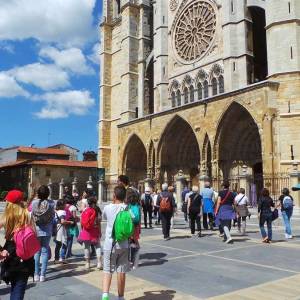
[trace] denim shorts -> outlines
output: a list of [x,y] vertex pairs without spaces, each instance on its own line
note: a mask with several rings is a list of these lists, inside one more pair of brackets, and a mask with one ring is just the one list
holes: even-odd
[[129,252],[128,248],[123,248],[125,249],[114,249],[114,252],[110,251],[104,250],[103,263],[103,271],[106,273],[115,273],[113,272],[121,273],[125,273],[129,272],[130,267],[129,266]]

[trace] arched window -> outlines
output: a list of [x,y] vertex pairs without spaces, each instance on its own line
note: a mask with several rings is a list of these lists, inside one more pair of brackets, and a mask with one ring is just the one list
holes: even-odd
[[172,108],[176,107],[176,95],[174,91],[173,91],[171,95],[172,107]]
[[212,94],[213,96],[218,94],[218,83],[216,78],[213,78],[212,81]]
[[208,98],[209,94],[209,89],[208,82],[209,81],[205,80],[203,85],[204,87],[204,98]]
[[202,100],[203,96],[203,88],[201,83],[199,82],[197,86],[198,94],[198,100]]
[[220,95],[222,93],[224,93],[224,77],[221,75],[220,74],[219,81],[219,91]]
[[177,90],[176,96],[177,98],[177,106],[181,106],[181,95],[180,90]]
[[186,86],[184,89],[184,104],[187,104],[189,101],[189,94],[188,89]]
[[192,84],[190,87],[190,102],[194,102],[194,87]]

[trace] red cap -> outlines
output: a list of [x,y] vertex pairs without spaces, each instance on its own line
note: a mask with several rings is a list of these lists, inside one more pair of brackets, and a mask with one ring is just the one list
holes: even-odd
[[23,192],[22,192],[18,190],[11,190],[13,191],[9,191],[5,198],[6,201],[12,203],[18,203],[24,200],[24,197]]

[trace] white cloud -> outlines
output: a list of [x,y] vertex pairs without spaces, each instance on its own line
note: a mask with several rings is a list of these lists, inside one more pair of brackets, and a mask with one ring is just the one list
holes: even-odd
[[65,118],[71,115],[75,115],[82,116],[87,114],[90,108],[94,106],[95,100],[91,96],[90,92],[85,90],[71,90],[69,91],[57,92],[47,93],[39,97],[39,99],[46,102],[46,105],[40,112],[36,113],[36,117],[43,119],[50,119]]
[[100,63],[100,43],[96,43],[93,47],[92,52],[88,57],[92,62],[99,65]]
[[35,38],[42,42],[53,42],[68,46],[83,45],[86,41],[95,39],[97,35],[97,31],[93,24],[93,10],[96,0],[8,0],[0,0],[0,40],[21,40],[29,38]]
[[53,47],[45,47],[40,50],[39,56],[51,59],[58,66],[66,70],[73,72],[73,73],[83,75],[94,74],[94,70],[87,64],[87,60],[82,52],[79,48],[71,48],[64,50],[59,51],[59,50]]
[[10,98],[20,96],[29,97],[29,93],[22,88],[16,81],[14,78],[3,72],[1,72],[0,75],[0,97]]
[[33,85],[39,88],[47,91],[67,87],[70,85],[68,73],[58,67],[54,65],[50,65],[38,63],[34,63],[9,70],[7,73],[15,77],[17,81],[24,83]]
[[11,54],[14,54],[15,53],[15,49],[13,45],[7,42],[3,41],[1,42],[0,43],[0,50],[2,50]]

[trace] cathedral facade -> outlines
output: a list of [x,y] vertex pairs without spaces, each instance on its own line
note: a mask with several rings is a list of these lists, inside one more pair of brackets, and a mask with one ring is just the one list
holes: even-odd
[[105,182],[110,186],[115,183],[119,174],[127,174],[136,185],[147,181],[157,183],[167,182],[174,183],[179,176],[192,183],[207,175],[217,186],[222,179],[236,180],[242,176],[247,176],[248,183],[257,190],[266,184],[266,179],[270,177],[270,188],[284,175],[298,177],[298,163],[300,159],[300,1],[294,0],[103,0],[103,20],[101,24],[101,67],[99,141],[99,166],[106,171]]

